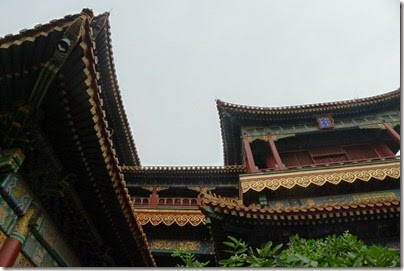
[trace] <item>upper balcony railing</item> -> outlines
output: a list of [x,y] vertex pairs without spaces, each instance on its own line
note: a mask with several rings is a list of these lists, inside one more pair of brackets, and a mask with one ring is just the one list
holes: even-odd
[[132,200],[134,206],[184,206],[182,207],[191,206],[198,206],[200,202],[200,198],[194,198],[172,197],[159,197],[157,200],[157,204],[152,204],[152,201],[150,197],[133,197]]
[[[400,160],[400,156],[386,156],[388,157],[369,158],[363,159],[349,160],[333,162],[321,163],[310,164],[306,164],[295,166],[286,166],[285,164],[285,170],[298,170],[302,169],[319,168],[330,167],[339,166],[354,165],[360,163],[365,163],[380,162],[387,161]],[[264,168],[258,169],[262,172],[274,171],[278,171],[280,169],[273,167],[269,168]]]

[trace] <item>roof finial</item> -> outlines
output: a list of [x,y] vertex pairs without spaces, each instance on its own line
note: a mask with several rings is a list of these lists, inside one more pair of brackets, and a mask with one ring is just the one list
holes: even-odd
[[94,14],[92,10],[92,9],[87,8],[83,8],[81,12],[81,14],[85,15],[91,18],[95,15]]

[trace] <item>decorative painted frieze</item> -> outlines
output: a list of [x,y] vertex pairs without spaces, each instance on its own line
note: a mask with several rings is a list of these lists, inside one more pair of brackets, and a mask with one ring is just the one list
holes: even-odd
[[17,172],[17,171],[23,162],[25,158],[25,156],[23,153],[20,149],[9,149],[11,150],[6,150],[0,151],[0,174],[4,173]]
[[32,201],[28,187],[25,184],[15,172],[9,174],[4,176],[1,180],[0,187],[0,192],[1,194],[18,216],[23,216],[27,210]]
[[10,234],[16,223],[18,218],[14,211],[12,209],[1,195],[0,196],[0,229],[5,232],[5,233]]
[[176,250],[186,251],[188,252],[200,254],[214,254],[213,244],[208,242],[191,240],[177,241],[179,240],[170,240],[166,239],[166,240],[157,239],[155,240],[150,240],[149,243],[151,248],[153,252],[163,252],[170,253]]

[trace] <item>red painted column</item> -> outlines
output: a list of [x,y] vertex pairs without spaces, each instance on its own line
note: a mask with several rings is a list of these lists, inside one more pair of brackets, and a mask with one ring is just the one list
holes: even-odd
[[28,226],[31,219],[35,214],[35,209],[29,209],[24,216],[19,219],[15,228],[13,232],[5,241],[2,245],[0,249],[0,267],[12,267],[20,251],[21,251],[22,245],[29,232]]
[[386,128],[388,132],[396,142],[397,143],[400,145],[400,136],[393,128],[389,123],[385,122],[383,124]]
[[259,172],[258,168],[257,170],[256,168],[252,152],[249,141],[248,140],[248,136],[243,136],[243,143],[247,159],[247,172]]
[[153,206],[157,206],[158,202],[158,200],[157,187],[155,186],[153,186],[152,191],[152,193],[150,197],[150,205]]
[[21,241],[15,238],[10,236],[5,241],[2,245],[1,249],[0,250],[0,266],[3,267],[12,267],[20,251],[21,251],[22,245]]
[[284,170],[286,169],[281,159],[275,144],[273,139],[271,135],[269,133],[267,136],[269,144],[270,149],[272,153],[277,165],[278,165],[279,170]]

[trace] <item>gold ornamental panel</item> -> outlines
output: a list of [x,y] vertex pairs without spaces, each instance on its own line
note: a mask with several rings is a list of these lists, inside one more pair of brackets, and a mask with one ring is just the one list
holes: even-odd
[[36,267],[34,263],[27,257],[22,253],[20,252],[17,257],[14,263],[13,268],[20,267]]
[[245,193],[250,190],[253,190],[259,192],[265,189],[276,190],[281,187],[291,189],[296,186],[307,187],[312,184],[319,186],[323,186],[324,184],[329,183],[336,185],[343,181],[345,182],[352,183],[357,180],[368,181],[371,179],[383,180],[387,177],[390,177],[394,179],[400,179],[400,167],[399,162],[392,165],[375,165],[334,169],[318,170],[314,170],[308,173],[306,172],[300,172],[269,174],[262,176],[252,176],[240,177],[242,192]]
[[179,226],[183,226],[189,224],[193,226],[197,226],[200,224],[205,224],[206,220],[205,216],[199,211],[173,210],[155,210],[135,209],[135,213],[137,218],[142,226],[149,223],[156,226],[162,223],[167,226],[175,224]]

